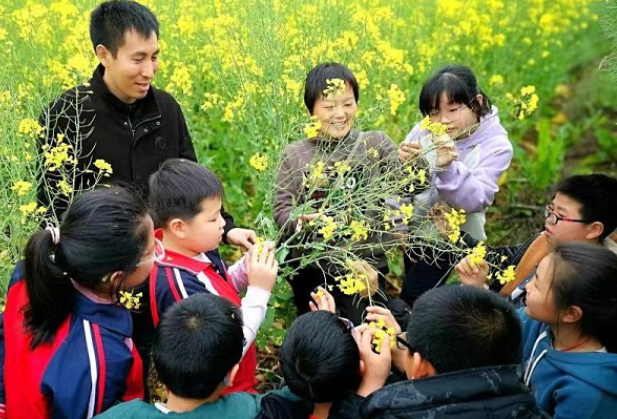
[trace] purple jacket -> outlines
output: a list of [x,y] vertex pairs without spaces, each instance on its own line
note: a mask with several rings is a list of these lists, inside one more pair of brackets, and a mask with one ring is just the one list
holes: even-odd
[[[455,143],[460,154],[458,160],[452,163],[448,168],[438,169],[434,167],[435,151],[426,151],[425,156],[431,165],[432,171],[432,188],[416,197],[416,205],[427,209],[437,202],[443,202],[454,208],[463,209],[467,212],[468,222],[461,228],[479,240],[485,240],[484,226],[486,209],[492,204],[495,194],[499,189],[497,184],[501,175],[509,166],[513,156],[513,149],[508,137],[507,131],[501,126],[498,114],[498,109],[493,105],[491,113],[481,118],[479,128],[468,138]],[[404,142],[413,142],[421,144],[424,150],[430,150],[433,146],[427,132],[421,128],[420,124],[416,124],[406,138]]]

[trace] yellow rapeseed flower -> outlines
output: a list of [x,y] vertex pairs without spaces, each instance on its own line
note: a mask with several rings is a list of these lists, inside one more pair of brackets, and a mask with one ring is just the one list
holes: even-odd
[[16,192],[18,196],[23,196],[27,194],[31,189],[32,187],[32,183],[24,181],[16,181],[12,187],[11,188],[12,190]]
[[515,269],[514,265],[509,265],[505,270],[501,272],[497,272],[495,276],[499,281],[502,284],[512,281],[516,278],[514,269]]
[[392,115],[396,115],[396,112],[400,105],[404,103],[406,98],[404,93],[401,90],[396,84],[392,84],[387,92],[390,103],[390,112]]
[[35,202],[31,202],[31,203],[23,205],[20,206],[19,209],[23,216],[26,216],[35,213],[37,209],[37,203]]
[[365,221],[359,221],[353,220],[350,225],[350,227],[353,233],[351,239],[353,241],[357,241],[369,239],[368,238],[369,227]]
[[487,251],[483,241],[480,241],[474,248],[470,250],[470,259],[472,266],[476,266],[482,262],[485,259]]
[[327,87],[323,91],[323,95],[325,98],[329,98],[337,96],[345,92],[347,87],[345,81],[341,79],[335,78],[333,79],[327,79],[326,82]]
[[29,118],[25,118],[20,121],[18,127],[18,131],[17,129],[18,134],[25,136],[36,136],[42,132],[43,128],[36,120]]
[[107,177],[112,174],[113,174],[113,169],[109,163],[102,159],[99,159],[95,160],[94,165],[99,170],[102,175]]
[[312,117],[312,122],[309,123],[305,125],[304,131],[307,138],[310,139],[317,137],[322,126],[321,121],[315,116]]
[[339,277],[339,282],[338,286],[341,292],[347,295],[352,295],[360,293],[366,289],[366,280],[364,280],[354,276],[353,274],[349,274],[344,277]]
[[128,310],[136,309],[136,310],[140,308],[141,304],[140,299],[143,295],[142,291],[134,295],[133,296],[133,291],[120,291],[120,304],[124,306]]
[[323,237],[326,241],[330,240],[332,237],[335,231],[337,226],[332,217],[323,217],[324,221],[324,224],[318,231]]
[[466,222],[466,218],[465,211],[461,209],[462,210],[451,209],[451,212],[444,214],[449,227],[450,232],[448,235],[449,240],[455,244],[460,238],[461,234],[460,230],[460,226]]
[[426,116],[421,123],[421,128],[430,132],[436,136],[444,135],[447,131],[447,125],[437,122],[432,122],[429,116]]
[[62,180],[58,182],[57,186],[59,191],[62,195],[69,196],[73,191],[73,187],[66,180]]
[[250,166],[254,168],[256,170],[262,172],[266,170],[268,166],[268,158],[267,156],[260,153],[257,153],[250,157],[249,162]]

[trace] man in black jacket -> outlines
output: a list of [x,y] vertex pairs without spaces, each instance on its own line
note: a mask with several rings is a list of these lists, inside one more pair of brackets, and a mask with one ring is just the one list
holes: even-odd
[[[397,336],[397,348],[392,351],[392,364],[405,372],[409,380],[389,385],[375,391],[367,397],[356,396],[348,397],[332,408],[329,418],[460,418],[478,419],[487,418],[547,418],[536,406],[534,396],[520,378],[522,355],[522,334],[520,321],[513,306],[493,293],[473,287],[446,286],[428,291],[416,301],[411,313],[406,333]],[[362,385],[364,395],[371,392],[371,377],[375,377],[375,388],[380,387],[383,375],[367,358],[363,361],[367,370]]]
[[[93,187],[97,179],[130,186],[143,195],[147,195],[148,178],[168,158],[182,158],[197,161],[195,152],[181,108],[171,95],[151,85],[159,64],[159,24],[153,12],[137,2],[122,0],[102,3],[92,12],[90,20],[90,35],[96,55],[100,62],[89,83],[64,92],[41,116],[41,123],[45,128],[41,146],[44,153],[62,144],[68,144],[77,161],[63,161],[63,170],[56,170],[43,159],[44,179],[39,186],[38,199],[40,204],[48,208],[48,214],[58,216],[67,208],[72,189],[81,190]],[[256,237],[252,230],[235,228],[231,215],[223,214],[226,221],[225,238],[229,243],[249,248]],[[98,167],[103,161],[111,166],[111,172],[102,178]]]

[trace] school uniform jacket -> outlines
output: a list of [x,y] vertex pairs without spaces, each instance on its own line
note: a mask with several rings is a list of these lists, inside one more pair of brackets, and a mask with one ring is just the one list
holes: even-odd
[[[203,262],[171,251],[167,251],[164,260],[155,264],[149,279],[149,298],[150,312],[154,326],[158,326],[162,314],[174,303],[194,294],[203,293],[212,293],[226,299],[240,307],[242,302],[237,290],[228,279],[226,267],[217,250],[204,253],[212,263]],[[245,353],[239,365],[239,369],[232,387],[228,388],[224,394],[240,391],[255,391],[254,387],[257,382],[255,375],[257,363],[255,345],[251,342],[249,346],[245,349]]]
[[0,418],[21,419],[45,418],[72,419],[90,418],[109,408],[119,401],[126,401],[143,397],[143,382],[141,376],[141,360],[131,340],[132,324],[129,312],[120,306],[95,301],[76,291],[74,310],[57,331],[53,342],[30,349],[31,335],[24,330],[24,319],[23,308],[28,302],[25,281],[21,279],[22,268],[18,265],[9,284],[6,308],[0,320]]

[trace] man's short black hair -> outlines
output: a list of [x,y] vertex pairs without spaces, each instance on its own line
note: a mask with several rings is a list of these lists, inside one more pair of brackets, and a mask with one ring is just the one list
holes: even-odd
[[175,304],[165,312],[159,325],[157,338],[153,348],[153,361],[161,382],[176,396],[193,399],[204,399],[212,395],[229,371],[241,360],[243,347],[242,317],[239,308],[221,297],[211,294],[195,294]]
[[143,5],[134,1],[124,0],[113,0],[102,3],[91,13],[90,20],[90,36],[95,52],[97,45],[103,45],[110,51],[113,57],[115,57],[119,48],[123,45],[125,33],[132,30],[147,39],[154,33],[159,38],[159,24],[157,19],[150,9]]
[[334,79],[341,79],[352,88],[356,102],[359,102],[359,88],[357,80],[351,71],[344,65],[332,62],[330,63],[323,63],[318,65],[309,71],[305,81],[304,96],[304,103],[310,114],[313,114],[315,102],[323,95],[323,91],[328,87],[327,80]]
[[192,161],[183,159],[169,159],[162,164],[158,171],[151,175],[149,181],[149,203],[154,216],[155,226],[160,227],[173,218],[180,218],[188,222],[202,211],[202,203],[204,199],[214,197],[223,199],[223,186],[217,176],[210,170]]
[[279,359],[284,380],[292,392],[306,400],[314,403],[329,402],[335,401],[350,391],[355,392],[360,384],[359,364],[360,360],[358,347],[350,331],[344,322],[332,313],[324,311],[316,311],[301,315],[293,322],[287,334],[279,351]]
[[519,317],[514,306],[498,295],[475,287],[452,285],[432,289],[421,296],[414,304],[410,317],[407,330],[407,340],[411,346],[433,365],[438,374],[482,367],[515,364],[522,362],[522,329]]
[[617,227],[617,179],[603,174],[591,174],[587,175],[577,175],[569,177],[563,180],[556,186],[555,191],[560,193],[578,202],[581,206],[581,218],[590,222],[600,222],[604,225],[604,230],[600,238],[603,239],[610,235]]

